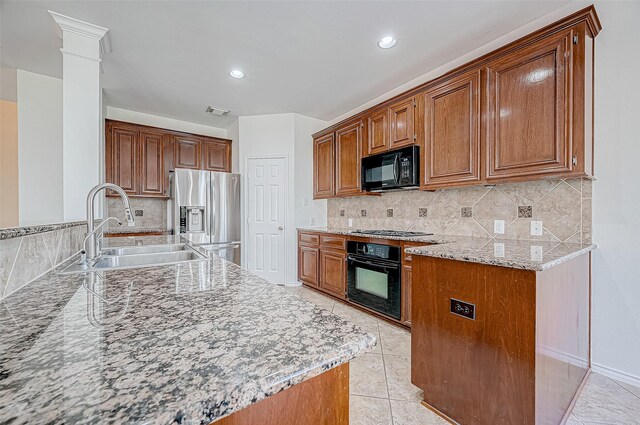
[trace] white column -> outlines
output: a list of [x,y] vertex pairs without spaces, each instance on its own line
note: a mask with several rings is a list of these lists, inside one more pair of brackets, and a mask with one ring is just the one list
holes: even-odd
[[86,217],[85,204],[86,197],[91,188],[103,180],[102,115],[102,106],[100,76],[101,72],[101,57],[105,49],[107,29],[49,11],[51,15],[62,31],[63,46],[61,50],[63,57],[63,182],[64,216],[65,221],[82,219]]

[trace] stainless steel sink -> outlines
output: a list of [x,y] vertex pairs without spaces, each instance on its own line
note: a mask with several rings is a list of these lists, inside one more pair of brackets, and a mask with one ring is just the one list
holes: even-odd
[[192,251],[184,244],[167,244],[165,245],[134,246],[107,248],[102,250],[102,255],[107,256],[119,256],[139,254],[160,253]]
[[185,244],[172,244],[168,245],[137,246],[123,247],[106,248],[96,260],[89,264],[73,263],[59,272],[63,274],[83,273],[147,267],[167,265],[186,262],[201,261],[208,259],[205,255],[193,249]]

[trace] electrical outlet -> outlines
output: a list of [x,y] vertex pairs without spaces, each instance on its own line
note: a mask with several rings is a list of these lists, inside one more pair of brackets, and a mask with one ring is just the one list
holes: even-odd
[[505,221],[503,220],[494,220],[494,233],[497,234],[504,234],[505,232]]
[[542,246],[531,246],[530,250],[531,252],[531,260],[534,261],[542,261]]
[[311,216],[310,219],[310,223],[311,225],[315,225],[315,217]]
[[352,227],[353,225],[353,220],[354,219],[350,218],[348,220],[348,227]]
[[543,228],[542,221],[531,221],[531,225],[530,234],[533,236],[542,236],[543,232]]
[[308,197],[304,197],[303,201],[303,205],[304,207],[308,207],[309,205],[309,199]]
[[142,217],[143,215],[143,210],[134,210],[134,216],[137,217]]
[[494,243],[494,256],[496,257],[500,257],[500,258],[504,257],[505,253],[505,247],[504,243]]

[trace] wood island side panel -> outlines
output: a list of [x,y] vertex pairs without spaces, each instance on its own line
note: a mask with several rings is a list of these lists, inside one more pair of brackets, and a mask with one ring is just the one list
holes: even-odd
[[297,425],[301,424],[310,425],[349,425],[349,363],[345,363],[310,379],[269,397],[212,423],[216,425]]

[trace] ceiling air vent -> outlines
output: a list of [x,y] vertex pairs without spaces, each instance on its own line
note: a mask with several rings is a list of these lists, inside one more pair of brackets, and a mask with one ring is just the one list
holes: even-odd
[[206,112],[211,114],[215,116],[221,116],[225,117],[229,115],[230,111],[230,110],[220,108],[209,105],[206,109]]

